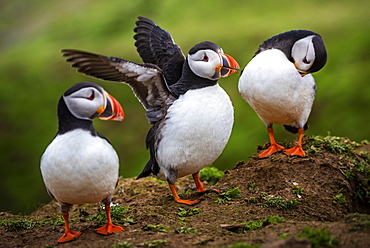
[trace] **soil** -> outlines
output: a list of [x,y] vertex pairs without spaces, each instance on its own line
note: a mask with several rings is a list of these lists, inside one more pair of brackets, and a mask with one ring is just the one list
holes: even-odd
[[[316,228],[324,228],[341,242],[336,247],[370,247],[370,231],[365,229],[354,230],[348,216],[351,213],[370,214],[369,205],[365,205],[355,200],[356,189],[354,185],[344,178],[344,171],[348,169],[349,162],[340,155],[325,151],[321,154],[304,158],[296,157],[289,157],[281,153],[277,153],[266,159],[258,159],[255,154],[248,162],[238,162],[234,169],[225,172],[223,178],[214,185],[204,184],[207,189],[217,189],[223,192],[234,187],[239,187],[241,197],[232,199],[227,203],[217,203],[218,194],[211,192],[201,195],[195,192],[185,195],[185,190],[195,188],[191,177],[180,178],[176,185],[183,199],[198,199],[202,201],[194,206],[183,205],[174,202],[167,184],[148,178],[137,180],[133,178],[120,178],[114,197],[113,202],[132,208],[123,213],[127,216],[133,216],[136,223],[132,224],[127,223],[123,224],[124,232],[104,236],[94,233],[94,229],[98,227],[95,221],[82,221],[81,212],[94,216],[99,209],[99,204],[86,204],[74,207],[70,214],[72,221],[70,225],[72,230],[84,232],[77,240],[59,245],[56,241],[62,236],[64,229],[63,225],[46,225],[28,230],[21,228],[16,231],[6,231],[4,226],[0,228],[0,247],[115,247],[125,247],[118,244],[127,241],[137,247],[150,247],[147,242],[164,239],[168,243],[159,247],[214,247],[231,246],[238,242],[254,245],[259,243],[264,247],[311,247],[308,241],[295,238],[307,225]],[[10,219],[49,220],[60,216],[58,204],[53,201],[28,216],[19,216],[8,213],[0,213],[0,220]],[[282,209],[275,207],[266,207],[261,204],[260,198],[263,194],[271,196],[279,196],[288,200],[297,199],[302,204],[290,208]],[[273,215],[284,218],[286,222],[267,225],[252,231],[241,231],[242,223],[259,220]],[[179,218],[179,208],[188,209],[201,209],[198,214]],[[146,231],[148,225],[160,225],[169,228],[167,232],[153,231]],[[192,227],[198,232],[188,234],[175,232],[182,227]],[[347,202],[334,204],[333,198],[339,191]],[[295,185],[304,190],[303,194],[294,194],[292,190]],[[255,183],[256,188],[251,188],[248,182]],[[282,239],[282,235],[289,238]]]

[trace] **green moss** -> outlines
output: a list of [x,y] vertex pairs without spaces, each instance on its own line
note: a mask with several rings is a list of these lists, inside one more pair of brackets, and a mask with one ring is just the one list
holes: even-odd
[[307,238],[311,244],[312,248],[331,247],[332,247],[339,244],[339,240],[332,236],[331,236],[330,232],[325,230],[325,228],[318,228],[316,229],[309,226],[305,226],[307,227],[304,227],[301,233],[295,236],[298,238]]
[[279,209],[287,209],[292,208],[301,204],[297,199],[293,198],[290,200],[283,199],[282,197],[278,196],[269,196],[267,193],[263,192],[260,194],[260,198],[261,196],[263,202],[260,204],[264,207],[275,207]]
[[120,242],[115,244],[110,247],[112,248],[133,248],[134,246],[133,244],[127,241],[123,241],[125,242]]
[[215,184],[223,177],[224,173],[216,168],[214,167],[209,167],[211,166],[207,167],[206,167],[200,171],[200,180],[202,181],[206,181],[210,184],[213,185]]
[[218,248],[258,248],[262,247],[262,244],[258,244],[254,245],[238,242],[230,246],[223,246]]
[[283,233],[279,235],[279,239],[288,239],[289,237],[290,236],[286,233]]
[[18,231],[19,229],[23,229],[30,230],[36,227],[40,227],[41,225],[37,221],[21,219],[17,219],[10,218],[12,219],[0,220],[0,226],[1,226],[5,227],[5,231],[8,232]]
[[245,225],[245,227],[241,230],[238,231],[245,231],[249,232],[260,228],[264,226],[271,225],[271,224],[284,223],[285,221],[285,219],[281,217],[277,216],[269,216],[269,217],[255,221],[250,221],[243,223],[241,223]]
[[366,139],[360,143],[355,142],[343,137],[329,136],[324,137],[320,136],[308,136],[305,140],[304,145],[304,149],[306,149],[308,157],[309,156],[321,154],[325,150],[329,151],[329,152],[343,156],[346,160],[339,162],[339,165],[348,167],[348,169],[343,171],[346,179],[352,182],[356,189],[356,193],[354,198],[370,205],[370,153],[363,151],[356,151],[359,147],[370,144]]
[[168,184],[166,182],[153,177],[147,177],[146,180],[154,181],[160,184]]
[[353,158],[353,152],[355,149],[367,144],[369,143],[366,140],[361,143],[359,143],[352,141],[347,138],[334,136],[329,135],[324,137],[322,136],[318,136],[312,135],[314,136],[307,136],[303,145],[306,150],[308,156],[315,155],[319,154],[326,150],[332,153],[342,155],[347,158]]
[[155,240],[151,241],[145,241],[139,245],[146,247],[159,247],[168,245],[168,242],[165,240]]
[[349,230],[351,231],[355,231],[370,232],[370,215],[355,213],[351,213],[353,214],[346,215],[345,218],[346,223],[350,224],[349,225]]
[[151,224],[148,225],[143,227],[142,230],[147,231],[163,232],[165,233],[168,232],[169,228],[170,227],[166,227],[161,225],[149,225]]
[[[0,220],[0,227],[4,227],[7,232],[17,231],[20,229],[31,230],[31,229],[40,227],[45,226],[49,226],[64,225],[64,220],[63,220],[59,217],[54,220],[43,220],[35,221],[37,220],[18,219],[14,219],[12,218],[4,220]],[[70,219],[70,223],[74,222]]]

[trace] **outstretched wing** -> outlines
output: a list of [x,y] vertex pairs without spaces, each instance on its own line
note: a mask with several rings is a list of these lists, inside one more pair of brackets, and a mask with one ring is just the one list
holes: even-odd
[[151,124],[165,116],[168,106],[176,99],[169,89],[167,85],[161,69],[155,65],[149,64],[139,64],[115,57],[110,57],[82,51],[66,49],[62,50],[64,57],[68,57],[67,62],[73,62],[72,67],[76,67],[78,72],[104,80],[120,82],[127,84],[131,87],[135,95],[147,111],[147,117]]
[[144,63],[151,63],[159,66],[163,72],[169,86],[170,85],[174,84],[181,78],[183,65],[185,58],[179,46],[177,46],[169,33],[159,27],[156,23],[149,19],[144,17],[138,17],[137,26],[134,30],[137,33],[134,37],[137,50]]

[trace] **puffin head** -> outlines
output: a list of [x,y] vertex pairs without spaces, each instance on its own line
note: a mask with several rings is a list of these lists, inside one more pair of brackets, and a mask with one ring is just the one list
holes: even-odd
[[327,59],[327,55],[325,47],[322,39],[320,35],[316,34],[316,33],[303,30],[299,30],[295,31],[306,35],[298,39],[294,42],[291,51],[291,55],[294,64],[296,68],[303,76],[307,74],[319,71],[326,63]]
[[121,121],[124,117],[124,113],[122,108],[118,101],[113,97],[106,92],[102,87],[96,84],[87,82],[82,82],[76,84],[70,88],[63,94],[62,98],[64,101],[67,108],[72,115],[78,119],[87,120],[91,120],[97,117],[104,120],[116,120]]
[[224,54],[222,49],[216,44],[212,42],[208,41],[203,42],[199,43],[192,48],[190,50],[187,57],[187,61],[189,66],[193,73],[200,77],[212,80],[217,80],[222,77],[226,77],[238,71],[236,70],[241,68],[240,67],[234,58],[226,54]]

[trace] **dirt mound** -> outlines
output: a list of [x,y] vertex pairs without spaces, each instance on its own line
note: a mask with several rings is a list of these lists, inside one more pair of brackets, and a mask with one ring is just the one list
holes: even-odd
[[1,232],[0,247],[51,247],[55,246],[72,247],[226,247],[312,247],[318,247],[331,244],[337,247],[367,247],[370,242],[370,228],[369,181],[370,171],[368,154],[354,150],[361,145],[342,138],[332,137],[310,137],[305,140],[304,148],[308,154],[306,158],[288,157],[280,152],[266,159],[251,158],[248,162],[239,162],[214,185],[210,185],[205,182],[205,187],[218,189],[224,193],[218,194],[210,192],[202,195],[195,193],[193,183],[190,177],[181,178],[176,185],[184,198],[201,199],[200,203],[194,206],[181,205],[174,202],[166,183],[148,178],[138,180],[121,178],[114,196],[114,203],[118,203],[120,207],[113,215],[113,219],[125,228],[124,232],[106,236],[96,234],[92,231],[105,221],[99,218],[103,213],[98,204],[86,204],[76,207],[71,212],[71,230],[84,231],[77,241],[58,245],[57,240],[63,233],[63,223],[60,217],[58,204],[54,201],[40,208],[29,216],[17,216],[6,213],[0,213]]

